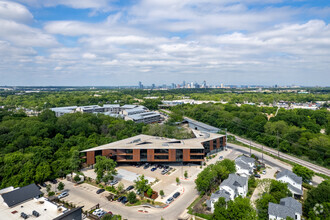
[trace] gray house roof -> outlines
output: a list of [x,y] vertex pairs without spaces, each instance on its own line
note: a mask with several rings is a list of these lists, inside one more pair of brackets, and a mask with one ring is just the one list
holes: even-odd
[[302,177],[300,177],[293,173],[292,171],[285,169],[285,170],[277,174],[276,179],[278,179],[284,176],[287,176],[293,180],[297,183],[301,185],[302,183]]
[[209,200],[206,201],[207,206],[210,208],[211,208],[211,201],[213,200],[218,201],[221,197],[225,198],[225,200],[227,203],[230,199],[231,201],[230,195],[227,191],[223,190],[219,190],[213,193],[212,194]]
[[235,159],[235,162],[242,161],[240,162],[247,163],[255,163],[255,159],[250,157],[248,157],[244,155],[241,156]]
[[299,189],[295,187],[290,184],[288,184],[288,188],[289,190],[294,192],[294,194],[298,195],[302,195],[303,193],[302,189]]
[[243,169],[250,170],[251,168],[248,164],[241,161],[236,161],[235,164],[241,168]]
[[295,219],[295,213],[299,213],[301,216],[302,212],[302,207],[301,203],[290,197],[288,197],[280,200],[280,204],[270,203],[272,202],[269,203],[268,214],[271,215],[283,218],[290,217],[294,219]]
[[32,199],[41,195],[42,195],[42,193],[36,185],[37,184],[31,184],[26,186],[25,186],[7,193],[0,195],[2,196],[5,203],[10,207],[12,207],[27,200]]
[[238,186],[239,187],[244,187],[247,183],[247,177],[243,177],[236,174],[229,174],[229,177],[220,184],[220,186],[227,186],[233,189],[234,190],[236,190]]

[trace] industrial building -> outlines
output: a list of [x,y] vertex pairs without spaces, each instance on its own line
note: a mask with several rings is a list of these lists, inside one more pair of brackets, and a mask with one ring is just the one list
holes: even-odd
[[132,137],[82,151],[86,153],[86,161],[88,165],[95,164],[95,156],[105,156],[119,162],[196,162],[201,163],[207,155],[223,150],[226,146],[226,136],[224,135],[210,133],[197,131],[193,131],[195,135],[195,138],[180,140],[146,135],[142,134]]

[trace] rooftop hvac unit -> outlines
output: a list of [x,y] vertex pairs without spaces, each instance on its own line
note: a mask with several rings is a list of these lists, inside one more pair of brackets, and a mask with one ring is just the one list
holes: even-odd
[[23,212],[22,211],[21,216],[23,219],[27,219],[28,217],[28,215]]
[[38,217],[41,215],[36,211],[34,210],[32,213],[33,216]]

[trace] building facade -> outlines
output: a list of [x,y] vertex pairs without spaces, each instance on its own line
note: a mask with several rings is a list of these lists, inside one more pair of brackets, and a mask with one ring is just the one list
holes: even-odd
[[226,135],[212,134],[203,132],[199,132],[199,135],[194,138],[182,140],[151,136],[142,134],[129,138],[115,142],[82,151],[86,153],[86,163],[89,165],[95,164],[96,160],[95,159],[96,156],[105,156],[114,160],[117,162],[199,162],[199,163],[203,162],[206,155],[215,150],[220,151],[226,146]]

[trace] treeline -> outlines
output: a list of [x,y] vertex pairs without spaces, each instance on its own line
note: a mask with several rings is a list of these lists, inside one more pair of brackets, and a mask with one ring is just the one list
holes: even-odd
[[282,152],[289,153],[315,162],[326,167],[330,167],[330,114],[326,109],[316,110],[316,111],[300,109],[290,110],[280,110],[277,116],[271,118],[268,122],[266,113],[273,112],[274,108],[263,108],[247,105],[238,106],[229,104],[224,105],[220,104],[203,104],[201,105],[185,105],[173,107],[172,110],[178,114],[184,115],[219,128],[226,128],[231,132],[241,136],[246,137],[270,147],[277,148]]
[[0,188],[11,186],[23,186],[35,182],[40,182],[65,175],[78,167],[81,161],[79,152],[82,150],[140,134],[144,126],[143,124],[137,124],[131,121],[125,121],[100,114],[96,115],[92,114],[82,114],[78,113],[72,114],[67,114],[57,119],[54,113],[48,110],[45,111],[37,117],[27,117],[23,114],[15,114],[1,110],[0,115],[2,115],[0,123]]
[[[321,89],[309,88],[310,94],[301,94],[284,92],[282,93],[260,93],[252,92],[247,89],[243,90],[235,89],[183,89],[161,90],[149,90],[127,89],[109,90],[105,89],[93,90],[65,91],[45,91],[37,93],[21,93],[18,95],[12,91],[6,92],[0,92],[0,106],[5,106],[10,108],[15,107],[22,107],[40,110],[47,108],[75,105],[92,105],[96,104],[101,105],[109,103],[129,104],[141,102],[153,110],[158,108],[157,104],[159,104],[162,99],[169,100],[181,99],[187,97],[192,99],[203,100],[224,101],[230,103],[243,103],[244,101],[248,102],[270,104],[281,100],[293,102],[305,102],[326,101],[330,100],[330,89],[326,88]],[[160,98],[155,100],[143,99],[148,96],[158,97]]]

